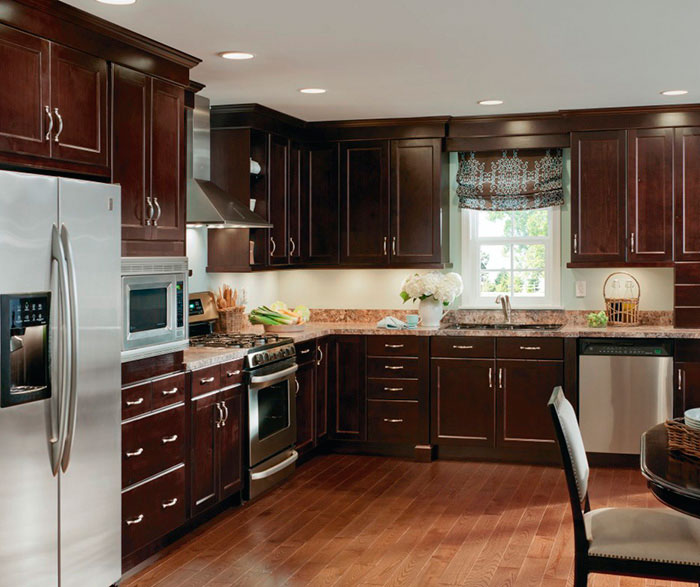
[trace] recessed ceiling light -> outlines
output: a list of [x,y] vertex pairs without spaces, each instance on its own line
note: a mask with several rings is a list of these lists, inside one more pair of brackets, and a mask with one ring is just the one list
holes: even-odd
[[686,90],[666,90],[659,92],[663,95],[668,96],[678,96],[687,94],[689,92]]
[[133,4],[137,1],[135,0],[97,0],[98,2],[106,4],[117,5],[126,5]]
[[301,93],[310,94],[321,94],[326,93],[327,90],[322,88],[303,88],[299,90]]
[[225,59],[232,60],[248,60],[254,58],[254,54],[248,52],[236,51],[227,51],[219,53],[219,56]]
[[499,105],[503,104],[503,100],[492,99],[488,99],[486,100],[481,100],[477,102],[480,105],[488,106]]

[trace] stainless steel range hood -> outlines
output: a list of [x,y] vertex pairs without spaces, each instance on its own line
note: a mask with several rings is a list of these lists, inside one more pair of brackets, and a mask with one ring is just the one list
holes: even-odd
[[249,209],[249,206],[237,200],[210,180],[210,156],[211,152],[210,135],[210,118],[209,99],[195,95],[195,109],[187,112],[187,223],[191,226],[203,226],[225,228],[269,228],[273,226],[263,218]]

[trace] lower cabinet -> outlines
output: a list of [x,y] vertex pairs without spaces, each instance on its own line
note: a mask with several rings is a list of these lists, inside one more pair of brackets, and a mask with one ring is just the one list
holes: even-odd
[[297,434],[296,450],[301,454],[309,450],[314,447],[316,438],[314,429],[315,419],[315,359],[313,354],[311,360],[305,362],[299,365],[296,375],[296,381],[297,385],[296,396]]
[[297,345],[297,354],[298,370],[296,374],[296,403],[297,435],[296,450],[302,455],[325,441],[328,435],[328,416],[327,412],[328,398],[328,338],[321,338],[303,342]]
[[676,418],[682,416],[685,410],[700,407],[700,340],[677,340],[675,346],[674,393],[673,411]]
[[329,343],[329,408],[330,412],[329,423],[329,438],[336,440],[367,440],[366,417],[367,403],[366,399],[365,336],[348,335],[332,337]]

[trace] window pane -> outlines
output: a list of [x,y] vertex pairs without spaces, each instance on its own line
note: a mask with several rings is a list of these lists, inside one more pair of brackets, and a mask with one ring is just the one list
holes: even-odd
[[478,237],[496,237],[511,236],[512,225],[511,212],[485,211],[478,211]]
[[482,245],[480,248],[480,268],[492,270],[497,269],[511,269],[510,245]]
[[513,213],[513,228],[514,236],[519,237],[546,237],[549,233],[549,216],[548,209],[539,209],[535,210],[518,211]]
[[513,251],[514,265],[514,269],[545,269],[545,246],[541,244],[524,245],[520,244],[518,245],[514,245]]
[[510,293],[510,272],[504,271],[483,271],[481,274],[481,293],[483,294]]
[[513,291],[515,295],[531,297],[543,297],[545,294],[545,280],[543,271],[516,271],[513,275]]

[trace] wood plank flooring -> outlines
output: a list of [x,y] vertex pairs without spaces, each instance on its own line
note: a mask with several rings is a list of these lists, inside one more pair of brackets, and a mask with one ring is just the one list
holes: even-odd
[[[387,458],[346,455],[321,455],[302,466],[289,482],[253,503],[227,511],[169,548],[165,557],[121,584],[125,587],[324,586],[523,586],[564,587],[573,583],[573,533],[563,471],[548,467],[473,462],[439,461],[428,464]],[[591,506],[662,507],[649,492],[638,469],[593,469],[590,482]],[[689,585],[594,574],[588,584],[592,587],[627,587]]]

